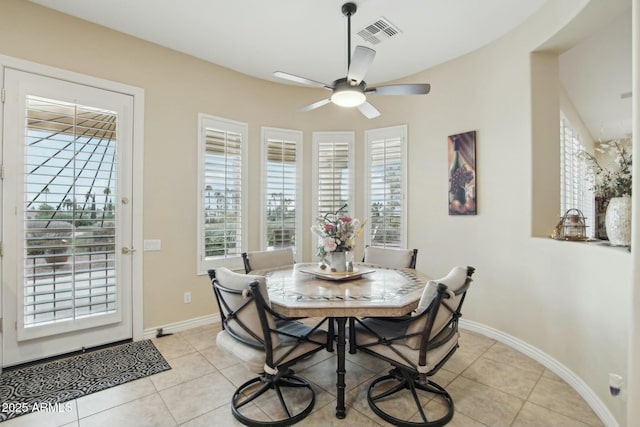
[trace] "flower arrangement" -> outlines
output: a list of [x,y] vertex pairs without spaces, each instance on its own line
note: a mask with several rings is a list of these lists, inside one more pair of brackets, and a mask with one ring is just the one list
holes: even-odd
[[602,167],[596,158],[589,153],[585,152],[584,153],[595,175],[595,180],[593,188],[595,195],[608,200],[615,197],[631,196],[632,186],[632,156],[626,147],[623,146],[619,140],[614,140],[609,142],[599,144],[595,150],[600,153],[605,153],[614,156],[616,166],[613,170]]
[[334,213],[328,213],[316,219],[316,224],[311,227],[311,232],[319,238],[319,242],[317,254],[323,260],[329,253],[334,252],[349,251],[354,247],[355,239],[363,232],[364,223],[361,224],[359,220],[340,214],[347,207],[347,203]]

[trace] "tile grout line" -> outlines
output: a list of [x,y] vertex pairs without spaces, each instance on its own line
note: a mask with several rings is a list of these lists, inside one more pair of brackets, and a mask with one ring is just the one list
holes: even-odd
[[540,381],[544,374],[544,368],[543,370],[539,375],[535,383],[527,395],[528,396],[524,399],[522,404],[520,408],[515,415],[514,418],[509,425],[512,426],[516,421],[527,403],[531,403],[529,400],[533,392]]
[[[530,403],[551,412],[578,422],[588,425],[586,422],[566,414],[562,413],[543,405],[533,402],[529,400],[536,387],[544,377],[546,368],[543,367],[542,371],[539,373],[535,383],[524,399],[523,398],[490,385],[482,383],[466,377],[463,375],[466,370],[481,357],[483,357],[496,363],[499,363],[525,370],[528,370],[517,365],[496,360],[486,355],[494,345],[498,343],[494,339],[494,343],[485,350],[457,376],[462,376],[468,380],[473,381],[516,398],[522,400],[522,405],[509,425],[514,425],[526,403]],[[548,380],[557,381],[560,383],[565,383],[561,379],[560,381],[550,378]],[[533,373],[532,369],[528,371]],[[515,351],[520,354],[522,353]]]
[[[169,415],[170,415],[174,422],[174,425],[177,426],[179,425],[176,419],[161,394],[160,391],[154,382],[150,379],[150,381],[155,390],[155,394],[157,394],[166,410]],[[168,362],[170,367],[171,366],[169,361],[167,359],[167,364]],[[172,366],[171,369],[175,369]]]
[[[491,339],[493,343],[484,350],[480,352],[478,356],[464,369],[459,373],[454,378],[449,384],[454,383],[452,382],[461,377],[467,380],[473,381],[463,376],[463,373],[476,361],[491,349],[498,341]],[[473,416],[468,414],[461,414],[475,421],[484,426],[487,425]],[[455,408],[454,410],[454,417],[455,415]],[[454,409],[455,407],[455,401],[454,403]],[[491,426],[486,426],[489,427]]]

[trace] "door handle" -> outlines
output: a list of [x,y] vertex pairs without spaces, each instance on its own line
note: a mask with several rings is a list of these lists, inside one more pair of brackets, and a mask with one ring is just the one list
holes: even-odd
[[125,255],[131,254],[136,251],[134,248],[124,247],[122,247],[121,252]]

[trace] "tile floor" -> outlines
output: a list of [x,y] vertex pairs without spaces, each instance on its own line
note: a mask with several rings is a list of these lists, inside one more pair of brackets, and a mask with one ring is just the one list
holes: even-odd
[[[152,340],[171,365],[171,370],[74,400],[69,411],[57,413],[43,412],[26,415],[3,423],[3,427],[26,426],[102,426],[115,427],[127,425],[136,426],[225,426],[240,425],[232,416],[229,404],[230,398],[236,387],[251,377],[237,361],[216,348],[215,335],[221,328],[216,323]],[[494,340],[463,330],[460,348],[436,376],[435,381],[446,388],[455,400],[455,415],[449,426],[496,426],[602,426],[601,421],[575,391],[558,377],[533,360]],[[310,426],[370,426],[388,425],[371,411],[366,402],[366,391],[371,378],[388,371],[387,365],[365,354],[347,355],[346,397],[347,417],[343,420],[335,419],[335,353],[320,351],[295,370],[314,384],[316,402],[313,413],[297,425]],[[256,405],[256,416],[267,417]]]

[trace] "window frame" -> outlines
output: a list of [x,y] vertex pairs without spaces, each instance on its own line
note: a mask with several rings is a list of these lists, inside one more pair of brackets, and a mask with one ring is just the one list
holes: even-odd
[[[124,242],[131,248],[142,248],[144,239],[143,231],[143,166],[145,110],[144,88],[91,76],[0,54],[0,74],[3,78],[3,87],[6,79],[6,71],[11,69],[79,84],[108,90],[131,96],[134,100],[129,112],[132,114],[132,127],[120,131],[131,133],[132,143],[132,170],[137,171],[129,177],[131,184],[128,202],[131,212],[127,220],[131,230],[128,241]],[[139,249],[125,257],[131,279],[131,307],[129,315],[131,319],[133,340],[143,339],[143,270],[142,266],[143,252]],[[7,162],[8,157],[6,151],[7,135],[15,135],[14,131],[7,130],[15,127],[9,126],[6,115],[10,98],[8,95],[4,105],[4,114],[0,114],[0,128],[4,133],[4,149],[0,154],[0,160],[4,160],[4,175],[9,175],[7,167],[14,162]],[[1,232],[3,242],[15,241],[17,228],[7,229],[6,224]],[[7,207],[6,201],[9,193],[6,179],[0,189],[0,207]],[[79,335],[75,335],[77,345],[87,345],[87,340]],[[8,348],[4,347],[4,361],[9,361]],[[7,269],[0,266],[0,273],[5,277]],[[44,346],[44,341],[35,342],[41,350]],[[7,310],[0,307],[4,314],[5,322],[7,318]],[[8,252],[5,244],[5,267]],[[16,303],[11,305],[17,308]],[[61,349],[59,344],[56,348]]]
[[408,242],[407,234],[408,226],[407,198],[408,182],[408,129],[407,125],[399,125],[395,126],[366,130],[364,138],[365,152],[365,164],[364,169],[365,173],[364,186],[364,205],[365,215],[368,220],[365,226],[364,241],[366,246],[391,247],[397,247],[389,245],[374,245],[371,238],[371,228],[372,222],[370,219],[370,208],[372,200],[371,178],[372,162],[372,144],[381,140],[388,140],[399,139],[401,150],[401,157],[400,161],[401,169],[401,206],[402,212],[401,219],[399,248],[406,249]]
[[295,165],[296,169],[295,204],[296,208],[295,227],[295,243],[292,247],[294,251],[294,255],[297,259],[301,257],[305,234],[302,230],[303,224],[303,207],[302,192],[304,176],[303,171],[303,132],[299,130],[285,129],[269,127],[262,127],[261,134],[261,189],[260,193],[261,197],[260,210],[260,240],[261,250],[268,250],[268,227],[266,218],[267,210],[267,201],[268,145],[270,140],[273,139],[296,143],[296,154]]
[[[312,216],[311,220],[313,224],[319,215],[319,150],[322,144],[329,144],[334,143],[347,144],[349,153],[348,156],[348,180],[349,178],[347,205],[348,203],[348,214],[353,217],[356,217],[355,194],[355,132],[351,131],[318,131],[312,133],[313,147],[313,155],[312,163],[313,167],[312,178]],[[315,247],[316,243],[312,237],[311,241],[312,254],[315,254]]]
[[[248,137],[248,124],[246,123],[202,113],[198,113],[198,175],[197,198],[197,275],[207,274],[207,270],[224,266],[232,270],[244,268],[241,253],[247,250],[247,235],[248,213],[247,209],[248,187],[247,149]],[[238,256],[227,256],[205,257],[205,222],[206,186],[204,172],[204,166],[206,150],[206,128],[216,128],[226,132],[236,132],[242,136],[240,144],[241,154],[241,189],[240,206],[242,218],[240,228],[242,234]]]

